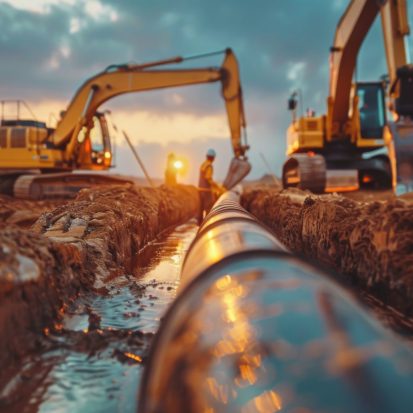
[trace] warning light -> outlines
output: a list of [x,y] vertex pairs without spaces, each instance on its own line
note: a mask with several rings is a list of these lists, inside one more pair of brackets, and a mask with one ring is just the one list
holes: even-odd
[[183,165],[183,162],[179,160],[176,160],[173,165],[174,165],[174,168],[178,170],[182,169]]
[[109,151],[105,151],[104,153],[104,157],[107,159],[110,159],[111,157],[111,153]]

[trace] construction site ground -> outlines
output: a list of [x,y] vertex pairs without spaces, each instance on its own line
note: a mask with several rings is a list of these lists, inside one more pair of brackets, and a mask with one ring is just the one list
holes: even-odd
[[[194,218],[199,206],[196,188],[188,186],[145,188],[133,185],[84,190],[72,201],[27,201],[0,197],[0,326],[2,333],[0,348],[0,412],[62,412],[85,411],[96,412],[136,412],[136,393],[147,353],[162,316],[176,294],[182,260],[197,229]],[[258,182],[245,186],[241,204],[272,230],[290,250],[327,270],[362,302],[371,308],[382,323],[409,339],[413,336],[413,262],[413,205],[408,194],[398,197],[389,192],[364,192],[318,196],[298,190],[283,191],[276,183],[267,186]]]

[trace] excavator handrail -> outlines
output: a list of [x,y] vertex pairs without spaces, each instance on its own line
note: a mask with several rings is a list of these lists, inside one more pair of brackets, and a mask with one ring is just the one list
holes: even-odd
[[231,142],[235,156],[239,157],[244,155],[249,146],[241,142],[242,137],[241,130],[246,128],[246,124],[238,64],[237,60],[231,49],[226,49],[224,61],[220,67],[212,67],[188,69],[148,69],[156,66],[182,62],[184,58],[176,57],[155,62],[151,62],[140,65],[128,65],[108,66],[105,71],[101,72],[85,81],[78,90],[64,113],[51,138],[54,145],[65,147],[66,158],[70,159],[76,152],[78,145],[77,136],[82,127],[86,126],[101,105],[108,100],[116,96],[127,93],[188,85],[200,84],[221,81],[222,85],[222,96],[225,102],[231,135]]

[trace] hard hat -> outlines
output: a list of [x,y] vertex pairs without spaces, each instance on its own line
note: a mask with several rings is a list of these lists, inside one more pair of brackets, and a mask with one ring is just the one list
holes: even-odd
[[216,151],[214,149],[210,148],[210,150],[209,148],[206,154],[206,156],[215,158],[216,156]]

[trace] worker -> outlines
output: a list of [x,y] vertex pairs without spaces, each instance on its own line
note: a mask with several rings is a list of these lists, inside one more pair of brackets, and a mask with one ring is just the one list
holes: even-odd
[[165,172],[165,185],[170,186],[177,185],[177,169],[175,166],[176,159],[174,153],[169,153],[167,159],[167,164]]
[[200,208],[198,218],[198,224],[200,225],[204,218],[204,213],[207,214],[211,208],[214,202],[222,191],[222,187],[213,180],[213,163],[216,157],[216,153],[214,149],[208,149],[206,156],[206,160],[202,164],[200,168],[199,181],[199,188]]

